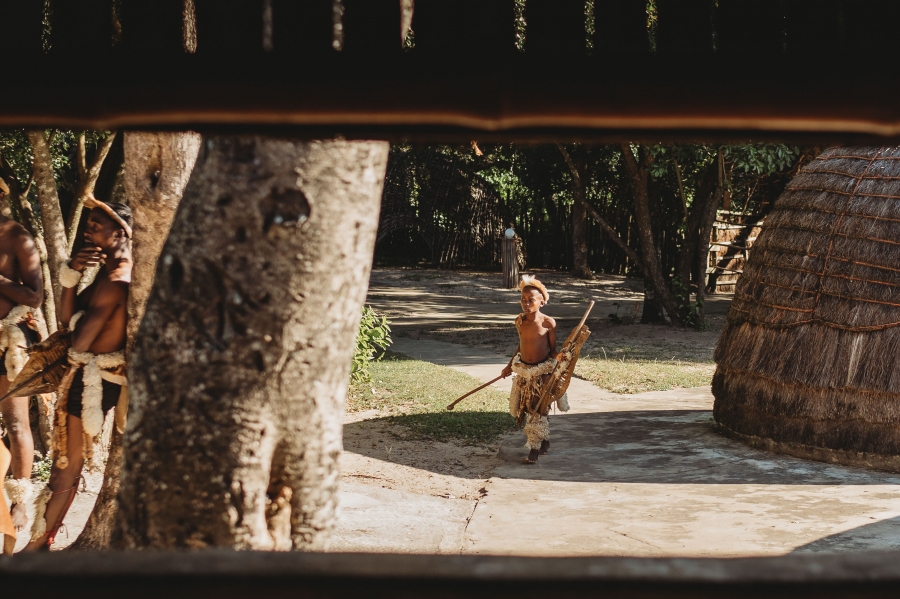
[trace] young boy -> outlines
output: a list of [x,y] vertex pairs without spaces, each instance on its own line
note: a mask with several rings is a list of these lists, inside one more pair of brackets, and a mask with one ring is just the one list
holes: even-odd
[[[528,465],[537,463],[539,455],[547,455],[550,446],[549,435],[549,407],[542,413],[533,412],[539,403],[542,387],[557,364],[555,320],[539,311],[549,302],[549,294],[545,286],[532,276],[524,275],[519,284],[523,312],[516,318],[515,322],[519,336],[519,344],[512,358],[501,374],[505,378],[513,373],[517,375],[513,382],[509,405],[510,413],[520,425],[525,420],[524,431],[527,439],[525,446],[531,450],[525,460]],[[564,412],[569,410],[567,398],[564,394],[557,402],[557,407]]]

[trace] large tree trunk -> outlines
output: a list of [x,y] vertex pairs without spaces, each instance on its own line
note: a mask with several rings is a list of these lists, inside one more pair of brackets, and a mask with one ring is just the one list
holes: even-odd
[[655,293],[655,300],[659,302],[670,318],[673,324],[682,325],[683,321],[679,312],[676,298],[666,283],[657,254],[656,244],[652,229],[652,218],[649,205],[649,167],[652,160],[648,150],[641,156],[640,164],[628,144],[621,144],[622,153],[630,179],[634,198],[635,218],[641,245],[644,276],[651,284]]
[[290,548],[322,548],[335,518],[342,411],[349,378],[350,362],[371,266],[389,144],[381,142],[296,142],[252,136],[207,138],[163,253],[131,363],[132,411],[126,435],[126,455],[119,504],[123,546],[131,548],[228,547],[239,549],[282,549],[269,529],[289,520]]
[[573,174],[574,193],[575,199],[572,210],[573,226],[573,263],[575,276],[585,279],[591,279],[593,275],[589,266],[587,240],[587,210],[586,206],[587,202],[586,162],[582,154],[574,165]]
[[[178,206],[195,164],[202,137],[196,133],[168,133],[126,132],[124,138],[126,195],[134,217],[133,257],[134,263],[128,301],[128,351],[134,346],[136,336],[153,283],[158,258],[167,237]],[[94,508],[83,531],[71,548],[77,550],[96,550],[109,548],[116,520],[123,454],[122,436],[115,431],[111,439],[103,483]]]
[[[27,136],[32,147],[34,155],[33,167],[35,184],[37,188],[44,242],[46,247],[51,287],[45,286],[45,291],[52,289],[54,316],[59,312],[59,299],[61,295],[61,286],[59,276],[61,265],[68,260],[66,232],[61,210],[50,152],[49,142],[42,130],[28,130]],[[55,331],[56,322],[50,323],[51,314],[45,312],[49,327]]]
[[589,280],[593,277],[588,260],[587,235],[586,221],[588,209],[586,193],[586,162],[583,158],[576,163],[568,152],[561,144],[557,143],[558,148],[569,168],[573,181],[573,190],[574,200],[572,213],[573,223],[573,263],[575,276]]

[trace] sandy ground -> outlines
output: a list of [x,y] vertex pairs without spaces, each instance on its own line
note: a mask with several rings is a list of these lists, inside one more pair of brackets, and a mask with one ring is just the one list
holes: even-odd
[[498,456],[499,444],[483,446],[461,446],[453,443],[413,441],[404,440],[402,428],[377,420],[383,414],[373,411],[346,414],[344,421],[344,452],[341,459],[342,479],[398,490],[451,499],[478,500],[484,493],[484,485],[494,469],[500,462]]
[[[519,311],[519,291],[501,288],[501,274],[488,272],[393,269],[376,269],[372,274],[367,302],[392,320],[395,335],[417,339],[430,339],[479,347],[501,354],[510,354],[518,342],[512,322]],[[613,324],[607,315],[612,314],[639,323],[643,300],[642,281],[619,276],[599,276],[591,281],[583,281],[562,272],[533,272],[549,289],[552,298],[544,311],[556,319],[560,330],[566,332],[576,325],[591,299],[596,302],[588,323],[593,333],[585,347],[587,353],[606,351],[629,355],[711,361],[714,348],[723,327],[732,296],[728,294],[709,296],[705,304],[707,328],[704,332],[662,325]]]

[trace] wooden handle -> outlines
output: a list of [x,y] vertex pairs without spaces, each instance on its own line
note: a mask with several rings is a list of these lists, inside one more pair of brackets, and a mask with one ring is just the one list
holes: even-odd
[[501,375],[488,382],[474,389],[463,395],[450,404],[445,408],[452,411],[455,405],[467,397],[489,386],[494,383],[503,378],[503,376]]
[[567,338],[563,346],[564,347],[577,337],[578,333],[584,325],[591,311],[595,304],[595,301],[591,301],[581,320],[578,325],[574,328]]

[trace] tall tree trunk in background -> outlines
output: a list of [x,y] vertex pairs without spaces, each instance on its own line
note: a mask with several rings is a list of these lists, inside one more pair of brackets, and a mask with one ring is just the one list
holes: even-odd
[[[254,136],[207,138],[163,252],[131,362],[132,407],[125,444],[126,455],[119,500],[122,545],[132,548],[223,547],[254,549],[322,547],[335,518],[343,404],[349,379],[350,362],[370,271],[388,150],[386,142],[298,142]],[[289,543],[275,523],[290,519]]]
[[682,297],[678,300],[685,305],[690,305],[690,281],[697,285],[697,294],[696,299],[699,312],[694,316],[693,325],[699,328],[703,326],[702,316],[704,291],[710,234],[715,218],[716,210],[721,201],[721,193],[723,186],[721,179],[717,174],[720,170],[718,163],[713,163],[707,171],[703,173],[686,222],[684,242],[679,250],[676,273],[683,283]]
[[42,130],[28,130],[27,136],[32,147],[34,155],[33,167],[35,184],[37,188],[44,241],[46,247],[51,286],[45,286],[45,291],[52,288],[54,311],[53,325],[50,323],[51,315],[45,313],[49,327],[56,325],[55,315],[58,311],[61,294],[61,287],[59,276],[61,265],[68,260],[66,232],[61,210],[50,152],[49,142]]
[[657,298],[655,290],[651,281],[645,277],[643,281],[643,290],[644,294],[642,314],[640,324],[666,324],[662,306]]
[[644,277],[651,283],[655,298],[667,313],[673,324],[681,326],[683,323],[675,296],[666,283],[659,260],[652,228],[652,219],[649,206],[649,167],[652,162],[652,157],[647,149],[639,161],[628,144],[620,144],[625,164],[630,178],[634,201],[636,223],[641,245]]
[[587,232],[586,222],[587,218],[586,177],[586,163],[581,155],[577,161],[573,160],[570,154],[561,144],[556,144],[569,169],[573,180],[573,194],[574,198],[572,214],[573,224],[573,263],[575,275],[586,280],[593,277],[588,261]]
[[587,233],[587,213],[585,202],[576,200],[573,205],[572,218],[573,216],[573,262],[575,275],[583,279],[592,279],[593,275],[588,260]]
[[698,284],[697,289],[697,295],[698,311],[695,325],[699,329],[705,327],[705,308],[704,303],[706,287],[706,271],[708,266],[711,232],[715,223],[718,207],[723,204],[727,188],[725,179],[724,156],[723,148],[719,148],[717,156],[717,184],[714,193],[707,195],[711,198],[705,208],[705,212],[701,216],[700,232],[697,245],[697,269],[696,276]]
[[[128,302],[127,352],[134,346],[136,336],[153,283],[158,257],[167,238],[178,206],[195,164],[202,137],[196,133],[171,133],[125,132],[124,137],[126,194],[134,217],[134,231],[133,248],[134,264]],[[122,435],[115,431],[110,442],[103,483],[92,512],[85,527],[70,549],[77,550],[109,549],[116,520],[123,454]]]

